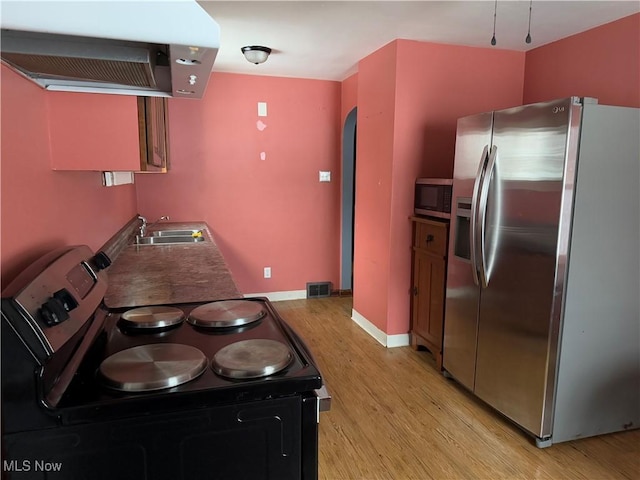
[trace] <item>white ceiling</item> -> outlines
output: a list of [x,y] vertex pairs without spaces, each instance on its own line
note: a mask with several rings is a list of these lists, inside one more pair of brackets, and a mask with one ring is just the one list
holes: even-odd
[[[530,0],[497,0],[496,32],[497,46],[491,47],[495,0],[463,1],[254,1],[223,1],[207,0],[198,2],[221,26],[221,47],[212,71],[333,80],[341,81],[357,71],[357,62],[394,39],[409,39],[429,42],[526,51],[635,13],[640,12],[640,2],[636,0],[609,1],[562,1],[532,0],[531,44],[526,44]],[[266,63],[254,66],[245,60],[240,50],[245,45],[262,45],[274,49]]]

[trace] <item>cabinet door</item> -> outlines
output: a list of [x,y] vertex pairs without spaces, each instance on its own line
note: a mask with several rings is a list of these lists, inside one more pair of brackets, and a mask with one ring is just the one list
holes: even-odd
[[445,268],[445,262],[444,258],[431,255],[417,250],[414,257],[414,287],[413,292],[414,296],[413,315],[413,331],[440,349],[442,345],[444,302]]
[[414,247],[425,250],[435,255],[446,257],[447,251],[447,224],[435,222],[423,223],[416,223],[415,230]]
[[115,95],[56,92],[46,92],[52,168],[58,170],[136,171],[139,167],[140,146],[137,131],[136,112],[137,106],[135,97]]
[[168,169],[169,161],[168,126],[168,106],[166,98],[158,97],[138,97],[138,111],[140,143],[140,171],[165,173]]

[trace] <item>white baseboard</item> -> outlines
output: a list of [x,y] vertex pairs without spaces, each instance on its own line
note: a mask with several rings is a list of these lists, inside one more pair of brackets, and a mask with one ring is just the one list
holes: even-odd
[[410,345],[410,337],[408,333],[407,334],[403,334],[387,335],[387,347],[390,348],[401,347]]
[[271,301],[282,301],[291,300],[306,299],[307,291],[305,290],[297,290],[293,291],[284,291],[276,292],[258,293],[244,294],[244,298],[253,297],[267,297]]
[[409,345],[409,334],[404,334],[388,335],[377,327],[362,315],[354,309],[352,309],[352,320],[381,344],[387,348],[391,348]]

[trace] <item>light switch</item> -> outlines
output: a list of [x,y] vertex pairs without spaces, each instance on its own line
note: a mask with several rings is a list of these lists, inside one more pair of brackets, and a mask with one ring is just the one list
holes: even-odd
[[320,171],[319,174],[319,181],[322,182],[330,182],[331,180],[331,172],[329,171]]
[[261,117],[266,117],[267,115],[267,103],[265,102],[258,102],[258,116]]

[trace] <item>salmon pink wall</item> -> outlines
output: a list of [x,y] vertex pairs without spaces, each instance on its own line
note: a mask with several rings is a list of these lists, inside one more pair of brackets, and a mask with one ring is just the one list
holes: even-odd
[[350,76],[341,83],[341,114],[342,124],[344,127],[344,122],[347,116],[357,105],[358,83],[358,73]]
[[138,125],[137,97],[124,95],[105,95],[69,92],[47,92],[47,100],[50,118],[56,120],[49,123],[52,169],[59,170],[134,171],[140,169],[140,143]]
[[521,104],[524,75],[524,54],[520,52],[435,44],[403,40],[397,40],[370,55],[359,64],[358,85],[358,160],[356,171],[356,237],[354,279],[354,309],[381,330],[390,335],[407,333],[409,328],[409,308],[411,224],[408,219],[413,209],[414,179],[419,176],[451,177],[453,168],[456,122],[459,117],[488,110]]
[[102,187],[99,172],[54,172],[51,168],[49,133],[50,122],[56,122],[57,118],[48,118],[47,92],[2,66],[1,93],[1,266],[2,284],[6,285],[26,266],[43,254],[58,247],[71,244],[86,244],[95,250],[99,248],[129,220],[136,214],[135,186]]
[[[171,170],[165,176],[136,176],[139,211],[151,220],[166,214],[178,221],[203,220],[208,223],[241,291],[245,294],[305,290],[306,282],[331,281],[337,287],[339,278],[340,162],[340,83],[325,81],[219,73],[213,73],[204,99],[199,101],[169,100]],[[319,170],[332,171],[331,183],[319,183]],[[257,102],[267,102],[267,117],[258,117]],[[263,279],[263,269],[266,265],[272,268],[272,279]]]
[[452,178],[457,118],[462,116],[520,105],[522,101],[525,66],[525,55],[521,52],[487,48],[476,48],[402,40],[398,40],[398,50],[395,145],[397,157],[413,160],[414,174],[423,177]]
[[640,13],[616,21],[529,51],[526,56],[526,71],[524,89],[524,102],[529,103],[571,96],[586,96],[598,98],[599,104],[640,107]]
[[387,331],[388,289],[390,273],[389,257],[391,206],[391,187],[396,76],[396,43],[392,42],[360,61],[358,67],[357,124],[356,169],[353,288],[353,308],[382,331]]
[[486,48],[474,48],[399,40],[398,49],[394,150],[390,261],[388,334],[396,334],[408,332],[410,314],[407,293],[410,287],[411,260],[405,248],[412,243],[411,227],[406,218],[413,212],[414,182],[416,177],[434,177],[451,178],[453,174],[456,126],[459,117],[489,110],[509,107],[521,104],[525,62],[524,53]]
[[[344,185],[346,176],[347,181],[354,178],[355,171],[351,170],[356,166],[351,164],[351,160],[347,155],[356,150],[350,150],[351,146],[355,149],[356,145],[355,138],[345,138],[345,132],[351,137],[354,133],[352,121],[357,121],[357,112],[354,112],[355,118],[351,116],[348,128],[346,128],[348,115],[354,110],[357,104],[358,78],[357,72],[344,80],[341,84],[341,156],[341,194],[340,198],[341,212],[340,249],[340,270],[341,282],[340,289],[352,289],[353,265],[348,265],[348,259],[353,260],[352,255],[353,230],[350,221],[354,219],[348,212],[353,205],[345,206],[344,193],[349,190],[348,186]],[[353,191],[348,197],[350,202],[354,202]],[[343,164],[347,157],[347,166]],[[345,248],[350,249],[345,252]]]

